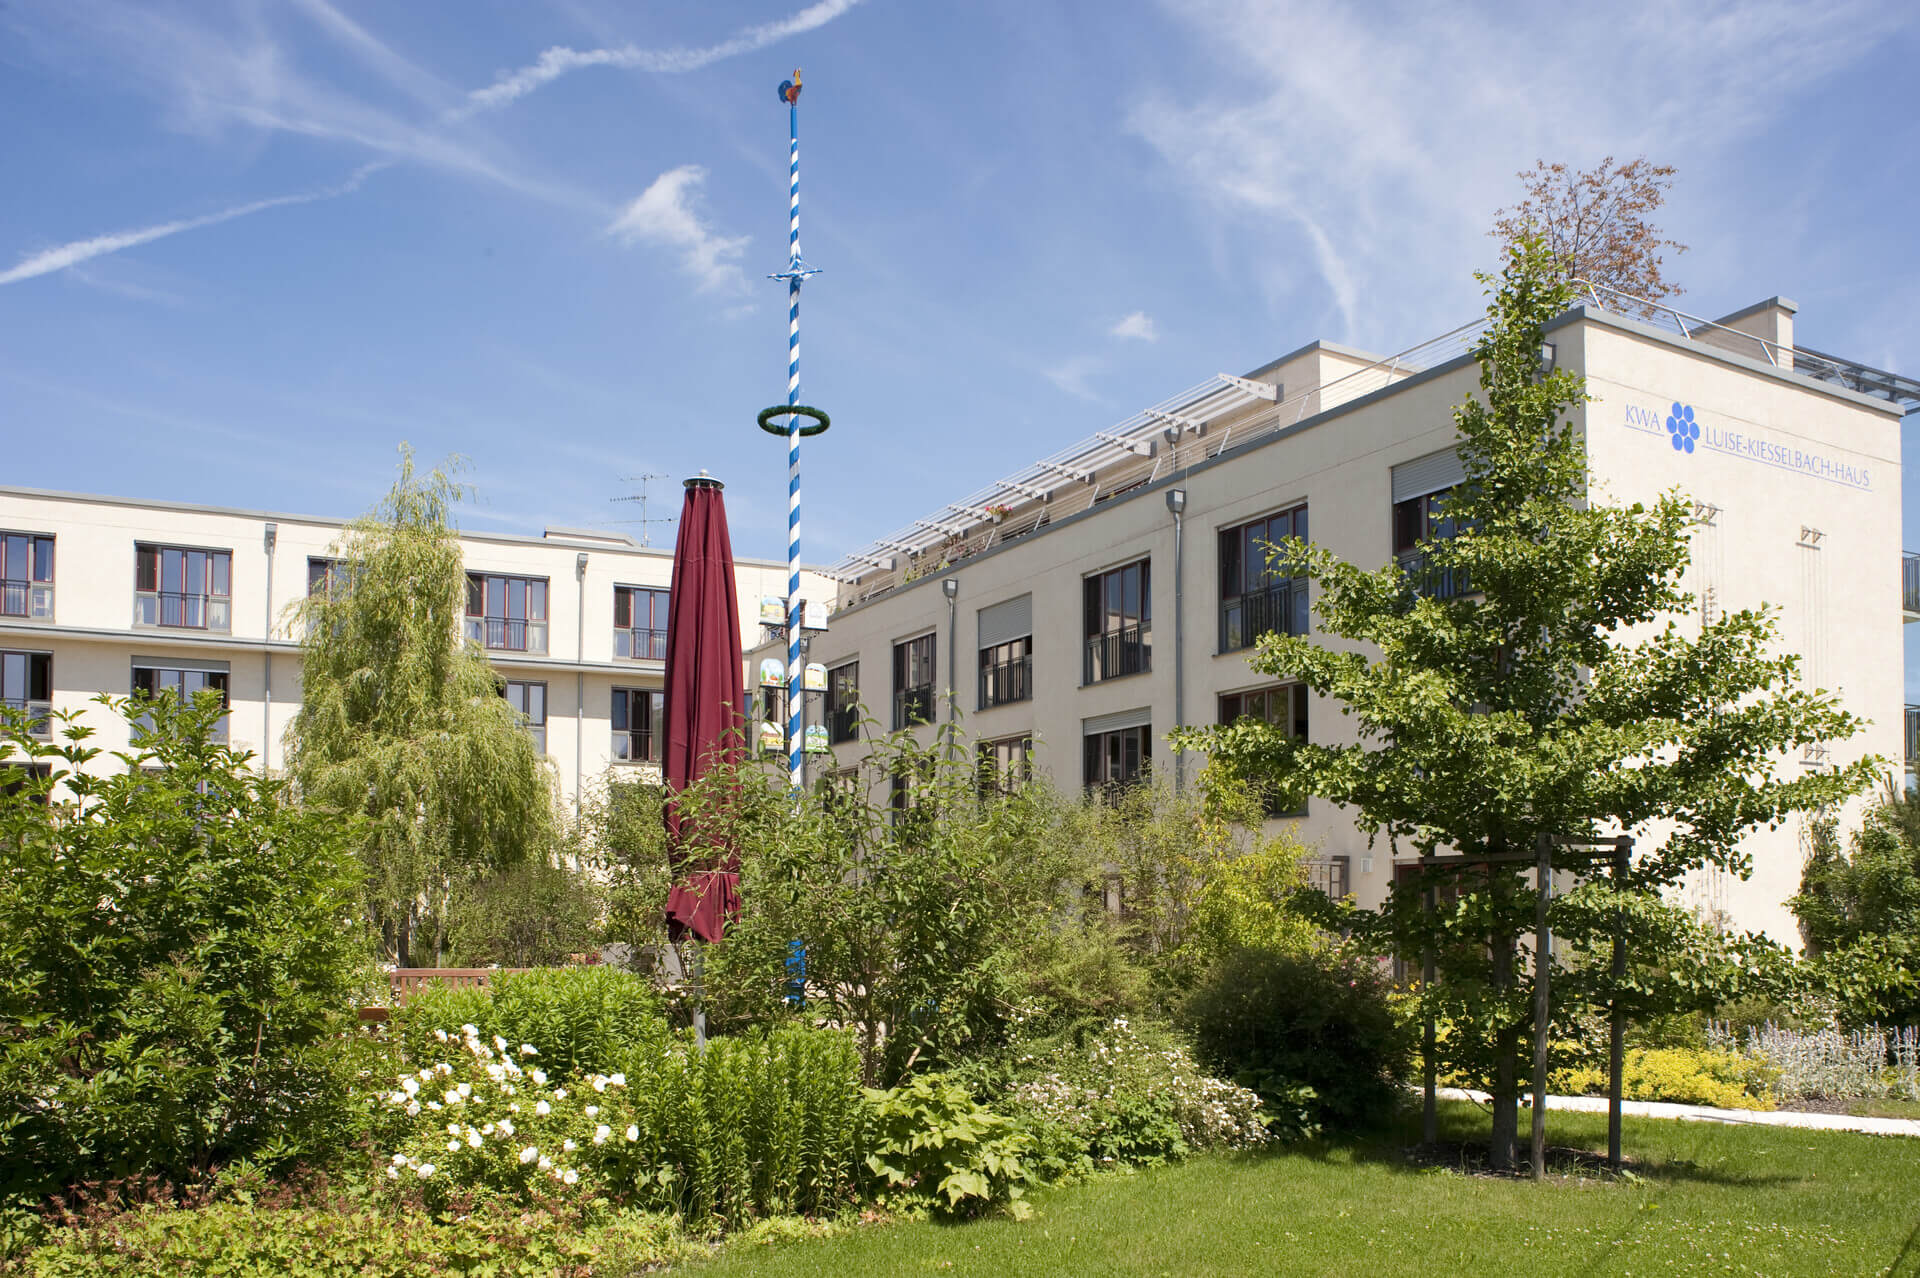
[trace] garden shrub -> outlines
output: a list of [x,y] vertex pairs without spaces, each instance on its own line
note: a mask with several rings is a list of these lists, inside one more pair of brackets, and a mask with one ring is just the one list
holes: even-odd
[[1332,948],[1291,954],[1251,948],[1236,951],[1217,964],[1185,1006],[1200,1062],[1257,1093],[1282,1116],[1304,1105],[1313,1125],[1332,1133],[1374,1127],[1391,1117],[1409,1061],[1410,1037],[1388,1004],[1387,980],[1377,962]]
[[703,1052],[656,1020],[658,1034],[629,1048],[618,1071],[564,1078],[546,1071],[537,1048],[465,1027],[446,1044],[440,1059],[399,1077],[380,1103],[399,1120],[396,1138],[381,1150],[385,1173],[375,1182],[390,1198],[439,1213],[491,1202],[514,1208],[584,1209],[596,1201],[679,1214],[691,1222],[735,1225],[759,1215],[828,1212],[851,1198],[861,1115],[857,1055],[847,1034],[792,1025],[710,1041]]
[[[1731,1109],[1770,1110],[1775,1107],[1768,1088],[1774,1073],[1762,1062],[1730,1051],[1684,1048],[1629,1049],[1623,1061],[1622,1090],[1624,1099],[1692,1104]],[[1605,1065],[1599,1067],[1585,1066],[1559,1072],[1550,1078],[1550,1089],[1577,1095],[1605,1094],[1609,1085]]]
[[413,994],[398,1018],[400,1038],[409,1059],[431,1060],[436,1049],[434,1030],[456,1035],[464,1024],[473,1024],[484,1040],[498,1034],[516,1046],[530,1043],[539,1051],[544,1069],[559,1076],[616,1069],[632,1047],[656,1041],[665,1031],[660,999],[645,978],[619,969],[598,965],[501,973],[490,988],[429,986]]
[[927,1211],[941,1217],[964,1218],[1003,1208],[1021,1217],[1029,1210],[1023,1199],[1030,1174],[1023,1157],[1030,1142],[1011,1120],[979,1106],[965,1087],[939,1074],[922,1074],[889,1091],[866,1091],[866,1165],[874,1177],[877,1199],[888,1206]]
[[362,1056],[345,1031],[364,960],[350,917],[355,867],[336,820],[289,803],[283,783],[253,771],[247,755],[210,739],[223,710],[212,696],[187,706],[165,697],[141,704],[100,699],[131,722],[133,742],[125,770],[109,777],[86,773],[101,752],[83,744],[87,730],[67,714],[55,715],[60,744],[34,741],[18,719],[0,712],[0,759],[23,756],[52,766],[51,779],[0,792],[0,1026],[0,1203],[32,1202],[74,1183],[137,1175],[191,1184],[225,1161],[247,1158],[269,1165],[332,1159],[354,1136],[354,1081]]

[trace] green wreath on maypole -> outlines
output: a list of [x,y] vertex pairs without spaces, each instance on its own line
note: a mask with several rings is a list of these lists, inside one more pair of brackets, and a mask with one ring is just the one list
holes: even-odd
[[785,437],[788,433],[788,427],[771,425],[772,418],[788,416],[799,416],[812,419],[813,424],[800,426],[798,433],[803,437],[817,436],[829,429],[831,418],[825,411],[812,406],[780,404],[761,410],[757,418],[759,427],[771,435]]

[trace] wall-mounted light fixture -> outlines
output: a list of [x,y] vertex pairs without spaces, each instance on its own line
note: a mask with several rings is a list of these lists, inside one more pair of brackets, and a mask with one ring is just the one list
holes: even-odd
[[579,552],[576,558],[576,571],[578,575],[584,577],[587,568],[588,560],[588,555],[584,552]]
[[942,581],[942,588],[945,595],[950,600],[956,598],[959,586],[957,578],[949,577]]
[[1167,491],[1165,498],[1168,510],[1177,515],[1183,513],[1186,505],[1187,495],[1186,490],[1179,488],[1172,488]]
[[1555,369],[1557,356],[1556,345],[1551,342],[1542,342],[1539,351],[1538,374],[1543,378],[1551,374]]

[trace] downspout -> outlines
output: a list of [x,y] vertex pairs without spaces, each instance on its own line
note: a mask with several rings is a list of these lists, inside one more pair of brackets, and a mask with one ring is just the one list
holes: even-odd
[[574,817],[577,824],[581,816],[584,748],[584,617],[585,583],[588,555],[581,551],[576,557],[576,574],[578,579],[576,636],[577,642],[576,675],[576,761],[574,793]]
[[950,762],[957,758],[958,708],[958,696],[956,676],[956,631],[958,580],[954,577],[947,577],[942,584],[948,607],[947,647],[948,669],[947,692],[948,705],[946,753]]
[[[1166,496],[1167,506],[1173,517],[1174,525],[1174,727],[1185,726],[1184,697],[1184,595],[1183,516],[1187,495],[1183,488],[1168,489]],[[1174,755],[1175,790],[1184,789],[1185,753],[1177,750]]]
[[266,580],[263,637],[263,659],[264,681],[263,706],[263,728],[260,753],[260,768],[264,776],[270,769],[271,723],[273,692],[272,678],[273,582],[275,552],[277,541],[277,522],[266,522],[264,532],[264,548],[266,559]]

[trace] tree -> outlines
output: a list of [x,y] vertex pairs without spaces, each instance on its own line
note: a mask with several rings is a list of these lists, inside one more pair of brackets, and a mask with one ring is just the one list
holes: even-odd
[[1686,246],[1663,236],[1650,219],[1663,203],[1676,169],[1650,163],[1644,156],[1617,166],[1609,155],[1590,171],[1571,170],[1566,164],[1538,161],[1534,169],[1517,175],[1526,185],[1526,197],[1518,204],[1499,212],[1491,234],[1510,247],[1529,237],[1541,238],[1554,271],[1563,279],[1580,279],[1651,303],[1685,292],[1664,278],[1662,248],[1684,254]]
[[466,581],[451,510],[462,491],[442,469],[417,478],[410,450],[403,450],[398,481],[372,514],[351,524],[333,551],[337,558],[329,589],[314,592],[297,607],[305,631],[302,705],[288,732],[288,767],[304,800],[350,818],[362,861],[366,920],[385,952],[403,967],[413,963],[420,927],[428,927],[436,965],[446,938],[448,904],[457,885],[547,852],[553,826],[553,780],[523,723],[504,699],[484,653],[461,637]]
[[[1302,741],[1255,721],[1180,735],[1178,744],[1209,750],[1218,765],[1296,796],[1307,792],[1348,806],[1360,827],[1426,854],[1525,855],[1538,836],[1630,831],[1638,841],[1626,887],[1651,895],[1703,865],[1750,873],[1743,833],[1840,799],[1868,784],[1880,762],[1872,757],[1822,774],[1784,766],[1790,748],[1851,737],[1862,725],[1826,692],[1798,686],[1796,656],[1773,654],[1774,622],[1767,608],[1725,613],[1689,637],[1678,623],[1691,601],[1680,588],[1693,518],[1685,498],[1671,491],[1650,505],[1608,506],[1590,491],[1583,442],[1568,416],[1585,398],[1582,379],[1567,371],[1536,373],[1544,325],[1568,306],[1572,291],[1550,247],[1530,236],[1512,246],[1503,276],[1487,278],[1490,324],[1476,348],[1483,399],[1470,396],[1455,413],[1466,482],[1443,502],[1454,535],[1421,543],[1421,566],[1367,571],[1293,539],[1273,551],[1277,571],[1316,579],[1321,631],[1353,643],[1335,650],[1306,635],[1267,635],[1251,662],[1265,676],[1301,680],[1357,720],[1360,741],[1352,746]],[[1491,1048],[1495,1164],[1512,1163],[1520,1046],[1531,1014],[1514,978],[1516,938],[1532,928],[1531,868],[1507,862],[1441,881],[1440,870],[1401,890],[1374,926],[1406,954],[1434,945],[1444,979],[1437,991]],[[1552,923],[1576,953],[1606,954],[1608,922],[1624,904],[1595,882],[1556,900]],[[1429,883],[1450,899],[1430,931],[1418,902]],[[1649,960],[1658,935],[1637,940],[1635,953]]]
[[1889,787],[1879,802],[1869,809],[1850,840],[1850,851],[1843,851],[1836,822],[1829,818],[1816,823],[1800,892],[1789,902],[1800,923],[1817,982],[1835,1000],[1844,1021],[1885,1019],[1904,1024],[1920,1023],[1920,799],[1910,791]]

